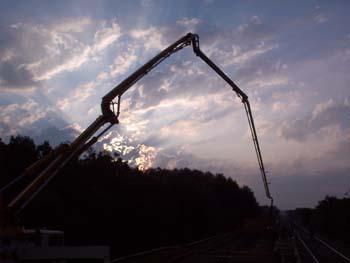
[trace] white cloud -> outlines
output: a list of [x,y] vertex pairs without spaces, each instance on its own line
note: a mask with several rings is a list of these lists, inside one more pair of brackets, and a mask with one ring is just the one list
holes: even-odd
[[71,72],[72,71],[78,68],[90,59],[89,58],[91,51],[90,47],[87,47],[82,50],[79,54],[73,55],[73,57],[68,58],[61,64],[56,65],[50,69],[45,71],[38,70],[38,66],[40,66],[46,62],[42,61],[44,63],[36,64],[32,64],[28,66],[35,72],[37,72],[36,75],[35,79],[40,81],[43,80],[48,80],[52,78],[54,76],[65,71]]
[[142,144],[140,145],[139,146],[139,155],[135,160],[136,165],[140,170],[144,170],[148,169],[152,167],[157,155],[158,151],[155,147],[149,146],[147,146]]
[[108,74],[105,72],[101,72],[97,75],[97,79],[100,81],[104,80],[108,78]]
[[[12,135],[20,134],[29,135],[40,142],[45,139],[54,139],[51,136],[53,131],[63,138],[71,138],[73,127],[66,127],[67,123],[57,113],[53,108],[42,105],[37,101],[29,98],[24,100],[22,103],[13,103],[0,106],[0,136],[3,138],[7,138]],[[56,138],[55,143],[60,143],[59,138]],[[45,131],[45,135],[41,133]]]
[[176,21],[177,24],[188,28],[193,28],[199,24],[202,23],[202,20],[197,18],[183,18],[181,19]]
[[180,138],[184,136],[184,134],[186,135],[186,139],[190,139],[194,137],[198,136],[198,130],[199,126],[197,122],[193,120],[180,120],[176,122],[161,128],[160,133],[161,136],[168,137],[180,137]]
[[[41,75],[37,75],[36,80],[47,80],[60,73],[66,71],[72,71],[77,69],[85,63],[91,60],[96,60],[102,51],[115,42],[121,35],[121,31],[120,27],[116,22],[112,22],[111,26],[106,26],[99,30],[94,34],[93,43],[92,45],[86,45],[82,43],[77,39],[72,40],[77,43],[68,43],[66,47],[73,51],[73,53],[63,58],[62,63],[56,64],[50,69],[41,73]],[[35,73],[37,68],[35,63],[31,65],[31,67]],[[42,64],[47,64],[47,61],[41,61],[38,66]],[[55,60],[59,58],[55,57],[51,60]],[[77,47],[73,47],[74,44]]]
[[[117,41],[122,34],[120,26],[114,20],[108,21],[94,21],[89,18],[79,18],[75,19],[69,19],[59,20],[47,25],[23,23],[8,28],[4,34],[9,34],[4,39],[8,39],[4,46],[5,53],[1,61],[13,66],[14,71],[4,63],[1,70],[9,73],[3,77],[9,76],[4,81],[9,82],[14,74],[22,76],[21,83],[17,79],[16,83],[24,85],[31,82],[33,86],[38,81],[48,80],[60,73],[73,71],[79,68],[84,64],[93,60],[98,60],[104,50]],[[2,79],[2,85],[6,84]],[[27,76],[25,81],[23,76]]]
[[101,29],[96,32],[94,38],[94,43],[92,47],[92,51],[94,55],[95,52],[99,52],[103,50],[109,46],[118,39],[121,35],[121,29],[119,25],[115,22],[113,21],[111,25],[112,26],[105,26]]
[[93,23],[93,21],[91,18],[87,17],[83,17],[81,18],[69,19],[65,19],[61,21],[54,23],[53,27],[53,31],[61,32],[65,33],[69,32],[80,33],[78,32],[83,32],[86,28],[87,27]]
[[312,112],[312,119],[318,118],[316,117],[321,114],[325,111],[337,105],[336,104],[333,100],[334,99],[329,99],[328,101],[317,104]]
[[113,131],[110,131],[103,139],[103,149],[110,152],[115,152],[119,153],[122,157],[127,159],[129,164],[137,167],[141,170],[145,170],[153,167],[155,161],[159,152],[161,149],[156,147],[147,145],[142,143],[138,143],[132,138]]
[[218,59],[221,65],[226,67],[232,65],[237,67],[241,67],[260,56],[270,51],[279,47],[279,44],[266,44],[263,42],[253,48],[247,49],[236,45],[232,45],[230,50],[226,51],[219,48],[219,47],[211,49],[210,53]]
[[[104,143],[103,146],[104,150],[110,151],[111,152],[116,151],[122,155],[123,156],[127,155],[132,152],[135,148],[135,146],[129,145],[128,146],[128,141],[124,138],[126,137],[119,134],[116,134],[116,136],[110,139],[109,143]],[[111,136],[111,132],[110,134],[107,136]]]
[[261,76],[260,78],[258,77],[246,83],[246,85],[252,87],[257,88],[261,88],[275,86],[283,86],[288,84],[289,83],[289,79],[287,77],[283,76],[275,76],[271,75],[273,76]]
[[163,35],[160,29],[153,27],[148,27],[150,28],[142,29],[137,29],[131,30],[130,35],[133,38],[137,40],[142,42],[142,44],[146,50],[147,51],[151,50],[152,49],[161,49],[165,48],[165,44],[166,45],[164,40]]
[[[232,58],[231,63],[238,66],[243,64],[250,60],[254,59],[254,58],[267,52],[278,47],[278,45],[277,44],[271,45],[266,46],[263,42],[262,44],[258,46],[254,49],[243,52],[241,51],[239,47],[232,46],[232,53],[233,57]],[[228,64],[230,64],[229,61]]]
[[262,21],[260,17],[255,15],[256,16],[252,16],[251,19],[250,19],[253,24],[257,24],[258,25],[262,24]]
[[73,106],[74,107],[80,107],[82,103],[83,103],[90,97],[94,94],[96,86],[98,85],[98,82],[91,81],[80,85],[74,89],[65,97],[57,101],[56,106],[61,110],[64,112],[70,112]]
[[138,57],[137,56],[134,48],[132,47],[128,47],[124,52],[119,55],[114,59],[113,64],[109,66],[110,68],[110,75],[113,77],[126,73],[130,68],[136,62]]
[[321,24],[322,23],[324,23],[328,21],[328,19],[325,15],[321,13],[322,14],[319,14],[314,17],[314,21]]
[[275,112],[281,113],[281,110],[285,114],[294,114],[296,110],[300,109],[301,99],[302,96],[298,90],[291,90],[293,91],[280,89],[279,91],[274,91],[271,96],[272,100],[272,104],[271,109]]
[[281,102],[276,102],[272,104],[272,110],[275,111],[285,111],[287,109],[287,105]]
[[15,103],[7,105],[0,106],[0,122],[8,125],[14,128],[12,129],[18,131],[20,128],[33,123],[36,121],[41,119],[46,116],[47,110],[36,102],[29,98],[25,103],[21,104]]

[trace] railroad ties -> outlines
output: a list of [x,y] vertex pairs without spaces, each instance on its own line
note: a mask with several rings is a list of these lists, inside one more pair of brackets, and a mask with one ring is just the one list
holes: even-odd
[[143,263],[147,262],[158,263],[215,263],[219,262],[228,263],[234,262],[247,263],[350,263],[350,248],[341,249],[337,248],[335,244],[331,243],[299,226],[282,217],[280,222],[273,227],[269,224],[262,222],[263,220],[252,222],[244,225],[241,231],[223,234],[186,244],[160,248],[112,260],[111,262],[124,263]]
[[321,263],[350,263],[350,258],[348,254],[350,250],[344,251],[337,248],[336,249],[334,245],[313,233],[312,234],[307,230],[295,224],[294,223],[295,228],[294,229],[296,245],[300,256],[300,262],[302,263],[306,262]]
[[133,255],[112,260],[111,262],[126,263],[130,263],[149,262],[156,263],[160,262],[165,263],[173,263],[177,262],[181,263],[204,262],[202,263],[221,262],[242,262],[251,263],[255,262],[264,263],[269,263],[280,262],[279,256],[273,250],[274,245],[273,238],[273,234],[271,230],[258,233],[255,233],[243,231],[239,233],[228,233],[212,237],[187,244],[176,246],[160,248]]

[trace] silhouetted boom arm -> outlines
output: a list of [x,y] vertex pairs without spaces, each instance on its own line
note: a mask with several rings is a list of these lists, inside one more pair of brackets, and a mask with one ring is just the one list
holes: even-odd
[[195,35],[192,45],[193,45],[193,49],[196,55],[198,56],[205,62],[220,76],[229,84],[236,93],[238,97],[240,97],[245,107],[246,112],[253,141],[262,177],[266,196],[271,200],[271,204],[274,202],[270,193],[263,161],[262,157],[259,143],[256,131],[251,109],[250,104],[248,100],[248,96],[214,63],[200,50],[199,44],[199,40],[197,35]]
[[189,45],[190,45],[195,35],[189,32],[188,34],[181,38],[177,41],[165,49],[138,69],[132,74],[124,80],[117,86],[108,93],[102,98],[102,102],[101,107],[103,115],[108,116],[114,113],[110,109],[111,102],[117,97],[120,96],[125,92],[132,86],[140,79],[144,76],[156,66],[172,54]]
[[266,174],[256,131],[253,117],[248,97],[226,74],[202,52],[199,45],[199,37],[195,34],[189,33],[181,38],[173,44],[161,52],[123,81],[106,95],[103,97],[101,107],[104,115],[109,115],[113,114],[110,108],[111,103],[115,97],[120,97],[125,92],[134,84],[156,66],[166,58],[177,51],[188,45],[192,44],[194,53],[198,56],[210,67],[229,84],[236,93],[238,97],[240,97],[245,107],[250,129],[252,136],[257,157],[262,177],[266,195],[272,202],[272,198],[269,189]]
[[[95,143],[96,143],[99,138],[115,124],[119,123],[118,118],[120,111],[120,96],[140,79],[156,66],[169,56],[186,46],[191,44],[191,39],[193,38],[193,34],[189,33],[165,49],[145,64],[124,80],[116,87],[103,97],[101,105],[102,115],[100,116],[92,123],[63,151],[55,151],[50,157],[46,157],[27,169],[19,178],[17,178],[4,187],[0,189],[0,193],[6,190],[19,180],[26,177],[30,176],[34,173],[38,173],[34,180],[27,186],[14,198],[9,202],[8,206],[13,210],[19,212],[33,199],[58,172],[61,169],[73,158],[78,156]],[[110,124],[93,138],[93,135],[108,122]],[[117,113],[114,112],[114,104],[113,100],[118,97],[117,106]],[[113,109],[112,112],[111,105]]]
[[[41,161],[30,169],[26,171],[25,175],[35,173],[41,170],[38,176],[19,194],[8,205],[16,210],[21,210],[48,182],[62,168],[73,158],[79,155],[92,145],[109,129],[115,124],[119,123],[118,119],[120,111],[120,99],[123,94],[139,80],[165,59],[176,52],[189,45],[192,45],[194,53],[202,59],[207,64],[232,87],[233,91],[239,96],[244,104],[254,144],[262,177],[267,197],[272,200],[269,190],[259,144],[251,110],[247,95],[215,64],[200,50],[199,43],[199,37],[195,34],[189,33],[184,36],[162,51],[124,80],[102,98],[101,107],[102,114],[88,127],[69,145],[63,149],[55,152],[43,161]],[[92,137],[106,123],[110,124],[98,134]],[[114,112],[114,105],[117,104],[117,112]],[[118,99],[117,103],[112,102],[116,98]],[[3,189],[7,189],[6,185]]]

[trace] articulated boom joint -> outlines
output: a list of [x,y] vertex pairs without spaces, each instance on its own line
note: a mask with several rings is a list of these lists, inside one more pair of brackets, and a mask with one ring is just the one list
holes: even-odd
[[[244,96],[242,96],[241,99],[242,103],[245,104],[248,102],[248,96],[246,95]],[[233,91],[235,91],[234,88]]]
[[199,36],[196,34],[188,33],[191,34],[191,39],[193,50],[197,57],[198,55],[199,57],[199,53],[202,51],[200,51],[199,40]]
[[[253,118],[247,95],[212,61],[200,50],[199,37],[197,34],[189,33],[184,36],[166,48],[139,68],[115,87],[102,98],[101,107],[102,114],[81,133],[71,144],[67,149],[63,149],[59,151],[55,151],[49,156],[40,161],[30,168],[26,174],[39,173],[36,179],[26,188],[10,203],[11,207],[23,209],[26,205],[46,184],[57,172],[73,158],[77,157],[90,147],[114,125],[119,123],[119,120],[121,96],[132,86],[166,58],[187,46],[192,45],[193,51],[228,84],[241,100],[244,105],[246,112],[252,136],[265,189],[266,195],[272,202],[272,198],[270,194],[260,148],[258,141]],[[6,186],[0,189],[0,193],[12,185],[15,180]],[[105,126],[102,131],[95,135],[103,126]],[[20,177],[24,179],[25,175]],[[117,98],[117,102],[113,100]]]

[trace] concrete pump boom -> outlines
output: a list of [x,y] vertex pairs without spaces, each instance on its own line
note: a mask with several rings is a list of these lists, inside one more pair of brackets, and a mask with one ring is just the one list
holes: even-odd
[[[122,95],[139,80],[165,59],[176,52],[187,46],[192,45],[194,53],[198,56],[230,85],[233,90],[242,101],[245,108],[254,145],[267,198],[271,200],[271,206],[273,201],[270,193],[263,161],[250,106],[247,95],[217,66],[200,50],[199,43],[199,37],[195,34],[189,33],[184,36],[162,51],[138,69],[102,98],[101,108],[102,114],[89,126],[69,145],[65,145],[58,148],[51,154],[31,166],[18,178],[0,190],[0,192],[4,191],[14,183],[22,178],[40,171],[38,176],[7,205],[19,213],[31,200],[58,172],[62,168],[73,158],[78,156],[91,146],[109,129],[115,124],[119,123],[118,119],[120,112],[120,100]],[[98,130],[107,123],[110,123],[100,133],[93,137]],[[114,110],[114,105],[118,106],[116,112]],[[112,101],[117,98],[117,102]]]

